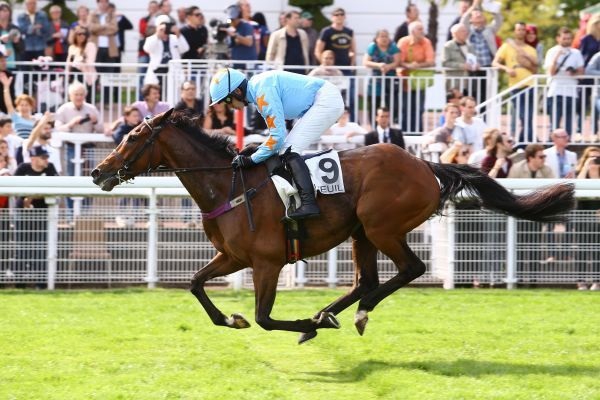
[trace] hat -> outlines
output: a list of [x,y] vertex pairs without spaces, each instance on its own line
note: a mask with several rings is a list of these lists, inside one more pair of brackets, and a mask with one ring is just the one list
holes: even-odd
[[30,158],[31,157],[49,157],[49,153],[48,152],[44,147],[40,146],[33,146],[29,151]]
[[241,11],[240,7],[236,4],[233,4],[226,8],[225,13],[226,14],[228,19],[236,19],[241,17]]
[[305,11],[301,13],[301,18],[306,19],[310,19],[310,20],[314,19],[313,15],[312,13],[308,11]]
[[156,17],[155,22],[156,26],[158,26],[162,24],[167,24],[171,23],[171,20],[169,16],[164,14]]

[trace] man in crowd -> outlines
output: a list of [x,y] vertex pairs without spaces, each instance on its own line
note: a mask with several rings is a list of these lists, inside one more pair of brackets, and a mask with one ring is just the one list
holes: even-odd
[[201,119],[199,126],[204,118],[204,103],[203,99],[196,97],[196,84],[192,81],[188,80],[183,82],[181,86],[181,100],[174,106],[175,110],[190,110],[197,114]]
[[[228,7],[226,12],[232,28],[227,31],[229,36],[231,53],[231,59],[236,60],[242,60],[255,61],[258,57],[257,48],[255,43],[254,30],[252,26],[247,22],[243,20],[240,7],[236,4]],[[247,69],[247,64],[235,64],[233,68],[242,69]]]
[[[586,67],[585,71],[585,75],[591,75],[600,76],[600,51],[592,57]],[[596,112],[595,114],[595,118],[592,122],[592,134],[598,134],[598,122],[600,118],[600,84],[597,88],[595,107]]]
[[405,11],[406,15],[406,20],[399,26],[397,28],[395,32],[393,41],[397,44],[398,40],[409,35],[409,30],[408,28],[410,24],[415,21],[419,21],[420,12],[416,4],[408,2],[410,3],[406,7]]
[[[445,121],[444,125],[429,132],[424,136],[423,141],[424,148],[429,151],[435,153],[439,152],[440,154],[446,150],[459,137],[463,137],[464,133],[461,127],[456,124],[456,120],[459,115],[459,107],[454,104],[448,103],[444,108]],[[430,146],[433,144],[437,144],[434,146]]]
[[186,40],[189,46],[189,50],[181,55],[182,59],[204,59],[206,47],[208,40],[208,31],[204,24],[204,17],[198,6],[190,6],[185,9],[186,23],[180,30],[182,35]]
[[513,110],[511,124],[511,132],[516,133],[516,123],[517,115],[521,125],[521,129],[518,138],[518,143],[526,143],[534,140],[533,123],[535,118],[534,111],[534,100],[533,81],[530,80],[524,84],[517,86],[518,83],[526,79],[537,72],[538,67],[537,54],[536,50],[525,42],[526,26],[524,22],[517,22],[514,27],[514,37],[505,41],[499,49],[496,54],[492,65],[502,70],[507,73],[509,86],[512,87],[512,100]]
[[[119,59],[118,36],[118,25],[116,17],[109,7],[109,0],[97,0],[97,9],[89,15],[89,29],[90,35],[89,40],[97,46],[96,63],[118,63]],[[113,73],[118,72],[119,67],[113,66],[106,67],[97,67],[98,73]],[[109,88],[105,88],[104,93],[104,102],[108,104],[109,98]],[[113,89],[113,96],[117,94]]]
[[528,144],[525,149],[525,159],[514,164],[509,171],[508,178],[556,178],[553,172],[549,167],[544,164],[547,156],[544,152],[544,147],[539,144]]
[[[335,54],[335,65],[340,66],[350,66],[355,65],[355,40],[353,30],[345,26],[345,21],[346,17],[345,10],[340,7],[332,11],[332,24],[321,31],[320,36],[315,45],[315,56],[320,61],[324,50],[332,50]],[[344,70],[344,75],[352,75],[352,71]]]
[[472,4],[472,0],[460,0],[459,3],[459,14],[452,22],[449,26],[450,26],[450,30],[448,32],[447,37],[447,41],[448,41],[452,40],[453,36],[451,29],[453,26],[460,23],[462,17],[471,6]]
[[28,139],[24,140],[21,150],[23,162],[30,162],[30,152],[33,147],[37,146],[41,146],[48,152],[49,160],[54,166],[58,174],[62,174],[61,156],[60,148],[53,147],[50,142],[52,138],[52,132],[54,128],[54,123],[52,114],[50,112],[46,111],[42,117],[35,124]]
[[546,156],[546,164],[552,171],[554,176],[558,178],[567,178],[572,179],[576,176],[577,154],[566,149],[569,142],[569,135],[567,131],[559,128],[552,132],[551,137],[554,144],[555,145],[543,151]]
[[574,125],[575,103],[577,99],[577,87],[578,83],[577,76],[582,74],[584,70],[584,61],[580,51],[571,47],[573,36],[572,32],[566,27],[560,28],[556,39],[558,44],[549,49],[545,56],[544,65],[547,74],[551,77],[549,85],[547,103],[548,111],[550,116],[552,129],[558,129],[564,114],[565,120],[564,128],[569,135],[574,134]]
[[[474,49],[471,43],[468,43],[467,39],[469,35],[469,30],[465,25],[460,23],[451,26],[452,39],[445,43],[443,51],[442,62],[442,67],[449,69],[445,71],[446,78],[446,89],[455,88],[469,88],[469,81],[465,77],[471,75],[472,72],[478,69],[478,67],[474,53]],[[468,90],[463,90],[468,93]]]
[[379,107],[377,110],[375,119],[376,125],[375,130],[370,132],[365,135],[365,145],[369,145],[379,143],[392,143],[404,149],[405,147],[405,143],[403,137],[403,133],[401,130],[390,127],[390,113],[388,109],[384,107]]
[[461,97],[460,106],[461,115],[457,118],[456,122],[462,129],[462,133],[455,138],[465,145],[463,146],[468,146],[469,152],[470,154],[476,151],[483,149],[483,133],[487,127],[484,121],[480,118],[475,116],[476,112],[476,103],[474,98],[469,96]]
[[37,0],[25,0],[25,12],[18,16],[18,26],[24,41],[24,51],[22,55],[19,59],[25,61],[30,61],[44,55],[45,50],[47,43],[51,36],[51,27],[47,16],[45,12],[41,10],[37,10]]
[[314,52],[317,40],[318,40],[319,34],[313,27],[313,20],[314,18],[311,12],[305,11],[300,15],[301,19],[300,21],[301,25],[301,29],[305,31],[307,35],[308,39],[308,43],[309,65],[318,65],[318,62],[315,56]]
[[[285,26],[271,34],[266,53],[266,61],[279,63],[285,65],[308,65],[308,35],[301,29],[299,29],[300,23],[300,14],[296,11],[289,11],[285,17]],[[300,73],[306,73],[306,69],[289,68],[285,68],[286,71]]]

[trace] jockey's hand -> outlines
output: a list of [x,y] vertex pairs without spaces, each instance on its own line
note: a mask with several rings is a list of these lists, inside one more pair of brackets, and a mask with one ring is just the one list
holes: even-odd
[[247,168],[251,167],[255,164],[251,158],[251,157],[243,155],[237,155],[233,160],[231,165],[235,168]]

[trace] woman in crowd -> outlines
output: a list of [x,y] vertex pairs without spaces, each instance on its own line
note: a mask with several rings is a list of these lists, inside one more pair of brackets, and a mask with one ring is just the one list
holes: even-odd
[[88,21],[89,13],[89,7],[82,5],[77,7],[76,14],[78,19],[70,25],[68,39],[68,43],[73,43],[74,38],[75,34],[75,28],[80,27],[88,29],[89,25]]
[[218,133],[229,135],[235,135],[234,111],[226,104],[224,103],[218,103],[209,107],[203,124],[203,128],[208,131]]
[[[369,110],[376,110],[381,104],[382,95],[384,96],[388,105],[391,103],[391,98],[396,98],[397,90],[396,82],[391,78],[396,76],[396,69],[400,63],[400,53],[396,44],[392,42],[388,30],[382,29],[377,31],[374,40],[369,45],[363,59],[363,65],[372,69],[372,76],[381,77],[371,80],[368,91]],[[382,87],[385,87],[385,92],[382,94]],[[374,98],[375,105],[371,104]],[[397,113],[392,114],[397,116]],[[397,100],[395,104],[397,107]]]
[[[596,199],[579,199],[577,209],[580,210],[587,210],[596,212],[594,216],[584,218],[578,222],[582,234],[578,235],[579,241],[582,245],[579,259],[578,261],[579,271],[582,275],[586,273],[598,275],[600,266],[600,259],[597,252],[589,251],[593,245],[600,243],[600,200]],[[577,168],[577,179],[600,179],[600,147],[594,146],[589,146],[584,151],[579,161]],[[587,290],[588,286],[584,279],[579,279],[577,286],[579,290]],[[591,290],[600,290],[600,283],[597,279],[590,287]]]
[[491,177],[496,178],[506,178],[512,165],[512,161],[508,157],[512,152],[514,141],[510,136],[498,132],[493,136],[491,137],[490,142],[487,148],[487,154],[481,163],[481,170],[486,173]]
[[4,52],[7,59],[7,68],[12,71],[15,67],[14,63],[19,60],[17,57],[22,48],[21,35],[18,27],[12,23],[12,11],[9,4],[5,2],[0,2],[0,42],[4,47]]
[[270,32],[267,25],[266,19],[263,13],[257,12],[252,16],[252,20],[258,25],[255,29],[255,35],[257,40],[255,40],[257,47],[258,60],[265,60],[266,52],[270,36]]
[[7,175],[12,175],[16,169],[17,165],[15,159],[9,152],[9,146],[7,141],[3,139],[0,139],[0,176]]
[[531,46],[536,50],[538,61],[538,65],[543,65],[544,59],[544,48],[543,44],[539,41],[538,34],[538,30],[536,25],[530,24],[526,24],[526,30],[525,43]]
[[20,137],[24,139],[28,138],[36,120],[33,115],[33,111],[35,106],[35,100],[30,96],[26,94],[22,94],[17,97],[13,103],[12,97],[8,89],[12,83],[13,77],[9,77],[4,74],[0,74],[0,81],[5,89],[3,91],[3,96],[6,106],[8,115],[11,117],[15,133]]
[[94,64],[96,59],[97,49],[96,45],[89,40],[89,32],[87,28],[78,25],[73,31],[72,41],[68,49],[66,68],[66,73],[68,77],[68,82],[71,83],[75,80],[85,83],[87,90],[87,96],[86,101],[91,103],[92,88],[96,80],[96,71]]

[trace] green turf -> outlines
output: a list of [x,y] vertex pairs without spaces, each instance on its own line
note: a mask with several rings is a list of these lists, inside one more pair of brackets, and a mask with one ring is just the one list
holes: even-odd
[[[379,399],[600,399],[600,293],[569,290],[477,290],[403,289],[382,303],[371,315],[364,337],[357,335],[352,322],[355,307],[339,315],[342,329],[321,331],[315,339],[298,347],[296,333],[264,331],[254,323],[250,329],[236,330],[213,326],[191,294],[182,290],[141,290],[49,292],[0,291],[0,399]],[[272,317],[292,319],[308,317],[342,292],[311,290],[280,292]],[[224,313],[241,312],[252,320],[253,292],[214,291],[209,293]]]

